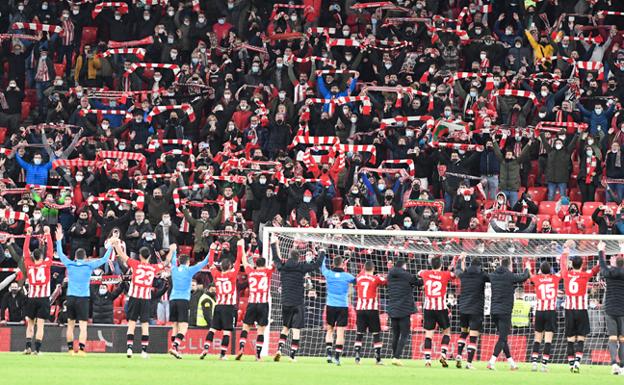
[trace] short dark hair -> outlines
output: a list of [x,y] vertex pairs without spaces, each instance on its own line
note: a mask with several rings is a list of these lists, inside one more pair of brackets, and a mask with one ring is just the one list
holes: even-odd
[[395,262],[395,266],[401,268],[405,266],[406,262],[404,259],[400,259]]
[[572,267],[575,269],[579,269],[582,267],[583,261],[582,257],[581,257],[577,255],[572,258]]
[[481,259],[477,256],[473,256],[475,257],[472,257],[470,262],[470,266],[480,267],[482,264]]
[[545,261],[541,263],[540,267],[540,271],[544,274],[550,274],[551,272],[551,266],[549,262]]
[[75,253],[75,259],[80,260],[82,260],[86,258],[86,250],[83,248],[78,248]]
[[507,257],[503,257],[501,261],[501,266],[508,268],[511,266],[511,258]]
[[257,267],[265,267],[266,265],[266,260],[262,257],[260,257],[256,259],[256,263],[255,261]]
[[226,271],[230,269],[232,267],[232,263],[230,259],[228,258],[223,258],[221,261],[221,269],[222,271]]
[[151,253],[149,248],[144,246],[139,249],[139,253],[140,257],[144,259],[148,259],[150,257]]
[[432,268],[437,270],[437,269],[441,268],[442,264],[442,259],[438,256],[434,257],[433,257],[430,262]]
[[364,265],[365,270],[368,271],[372,271],[374,268],[374,263],[371,261],[366,261]]
[[181,254],[178,259],[179,260],[179,264],[182,265],[187,264],[190,260],[190,259],[189,255],[185,254]]
[[616,266],[619,267],[624,267],[624,258],[620,257],[619,256],[616,260]]
[[40,249],[35,249],[32,253],[32,257],[34,260],[38,260],[41,259],[42,255],[42,253]]
[[339,267],[341,266],[343,262],[343,258],[340,256],[335,256],[333,260],[333,266],[335,267]]
[[298,250],[293,250],[295,249],[291,250],[289,255],[289,259],[297,261],[300,259],[300,254]]

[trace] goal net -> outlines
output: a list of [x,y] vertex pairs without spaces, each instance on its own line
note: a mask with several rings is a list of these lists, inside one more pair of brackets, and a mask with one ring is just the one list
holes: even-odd
[[[622,236],[587,235],[527,234],[436,232],[288,228],[268,227],[263,230],[264,256],[270,256],[269,241],[273,235],[278,238],[281,257],[286,259],[292,249],[299,251],[301,258],[310,261],[315,258],[318,248],[326,249],[329,258],[339,255],[348,260],[347,271],[357,277],[366,261],[372,261],[378,274],[385,275],[393,262],[402,259],[407,261],[407,269],[414,274],[427,268],[430,256],[442,256],[444,268],[448,268],[454,257],[465,251],[469,257],[480,256],[484,271],[491,272],[497,267],[502,257],[512,257],[514,271],[521,272],[528,261],[534,274],[544,260],[550,262],[555,272],[559,271],[558,259],[566,242],[571,241],[571,255],[581,255],[588,270],[598,263],[597,245],[601,240],[605,242],[607,258],[621,253],[624,240]],[[324,312],[326,296],[325,281],[319,270],[308,275],[305,284],[305,327],[302,331],[300,354],[310,356],[325,356]],[[585,343],[584,363],[609,363],[604,315],[601,306],[605,290],[604,283],[599,275],[591,281],[589,291],[591,332]],[[516,306],[513,312],[531,307],[527,323],[515,322],[509,340],[512,354],[516,361],[530,361],[534,336],[533,321],[535,302],[534,286],[528,281],[516,287]],[[420,288],[414,288],[417,311],[411,318],[412,337],[404,351],[403,358],[423,359],[424,334],[422,313],[423,293]],[[278,333],[282,326],[280,277],[277,271],[273,277],[271,293],[270,354],[276,350]],[[446,301],[450,312],[452,336],[449,356],[455,357],[460,332],[457,299],[462,294],[458,278],[449,283]],[[558,327],[552,346],[551,363],[567,363],[564,327],[564,291],[560,285],[557,298]],[[495,327],[489,315],[489,286],[486,286],[485,316],[476,359],[485,360],[490,358],[497,338]],[[380,315],[382,325],[383,357],[390,357],[391,342],[390,323],[386,311],[386,288],[379,289]],[[355,290],[350,296],[349,321],[346,334],[345,357],[353,357],[356,333]],[[365,338],[362,351],[366,357],[373,357],[372,337],[369,333]],[[439,357],[441,335],[437,332],[434,339],[433,357]],[[527,314],[525,309],[519,314]]]

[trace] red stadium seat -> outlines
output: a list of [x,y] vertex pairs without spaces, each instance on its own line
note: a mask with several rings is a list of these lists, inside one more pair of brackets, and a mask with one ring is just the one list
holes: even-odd
[[555,210],[557,203],[558,202],[550,201],[541,201],[539,204],[539,209],[538,213],[541,214],[552,215],[556,214]]
[[37,104],[37,100],[36,89],[35,89],[28,88],[24,90],[24,101],[30,102],[32,106],[36,106]]
[[440,229],[446,231],[453,231],[455,226],[454,223],[454,219],[452,215],[452,213],[445,213],[440,219]]
[[7,127],[0,127],[0,144],[3,144],[6,138]]
[[30,111],[31,107],[31,103],[27,102],[28,101],[23,101],[21,105],[21,119],[24,120],[28,118]]
[[576,186],[575,188],[571,188],[568,192],[568,195],[571,201],[582,201],[582,196],[579,189]]
[[585,202],[583,205],[582,211],[582,215],[585,216],[591,216],[597,207],[598,207],[604,204],[603,202]]
[[190,256],[192,252],[193,248],[192,246],[183,245],[179,245],[181,246],[178,246],[178,252],[177,250],[178,255],[180,255],[185,254]]
[[592,216],[585,216],[584,214],[583,218],[583,222],[585,226],[585,234],[596,234],[598,231],[598,226],[594,223],[592,218],[590,217]]
[[65,68],[65,64],[61,63],[56,63],[58,64],[54,64],[56,76],[60,76],[62,77],[64,76]]
[[343,205],[343,199],[339,197],[336,197],[332,198],[332,204],[333,210],[334,212],[338,211],[342,211]]
[[527,191],[528,194],[535,203],[538,203],[546,199],[547,195],[547,188],[545,187],[529,187]]
[[551,215],[543,214],[538,214],[537,217],[537,230],[538,232],[541,231],[543,222],[547,220],[551,220]]

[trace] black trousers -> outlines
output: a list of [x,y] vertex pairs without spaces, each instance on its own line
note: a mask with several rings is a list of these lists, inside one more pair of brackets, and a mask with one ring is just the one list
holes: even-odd
[[508,343],[508,337],[511,331],[511,314],[493,314],[492,317],[493,322],[496,324],[498,335],[498,339],[494,349],[493,356],[498,357],[498,356],[502,350],[508,359],[511,357],[510,349]]
[[410,316],[404,316],[406,317],[395,318],[391,318],[392,338],[392,357],[398,359],[401,357],[402,353],[407,342],[411,334],[411,327]]

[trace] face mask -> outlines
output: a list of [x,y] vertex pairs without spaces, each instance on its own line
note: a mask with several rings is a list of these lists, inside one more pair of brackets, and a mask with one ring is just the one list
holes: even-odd
[[474,31],[476,35],[480,35],[482,31],[480,30],[482,29],[475,29]]
[[218,19],[218,23],[222,25],[225,23],[225,19]]
[[458,152],[460,155],[464,155],[465,154],[465,150],[458,150]]
[[75,15],[78,15],[79,14],[79,10],[74,9],[73,11],[72,9],[72,13]]
[[155,76],[154,79],[157,83],[158,82],[163,78],[160,76]]
[[303,198],[303,202],[306,203],[310,203],[311,201],[311,197],[307,196],[304,196]]
[[168,38],[167,40],[168,44],[173,44],[174,42],[174,38]]
[[190,24],[190,20],[186,20],[182,23],[186,26],[189,26]]
[[170,56],[172,60],[175,60],[177,57],[177,53],[171,53]]
[[199,58],[192,58],[192,63],[194,64],[198,64],[199,62]]
[[559,134],[558,139],[562,140],[565,140],[566,136],[564,135],[560,135]]
[[588,139],[587,142],[588,145],[593,145],[594,141],[593,139]]
[[47,58],[47,54],[41,54],[40,58],[42,59],[40,60],[45,60]]
[[198,18],[198,22],[201,24],[205,23],[206,21],[206,19],[204,18]]
[[471,91],[470,93],[470,97],[474,98],[477,97],[477,92]]
[[357,117],[351,117],[350,120],[352,124],[353,122],[353,124],[357,122]]
[[595,108],[595,110],[594,110],[596,114],[600,115],[603,111],[602,108]]
[[547,97],[548,95],[548,91],[541,91],[540,93],[542,97]]
[[480,57],[481,60],[485,60],[487,56],[485,55],[487,54],[481,54]]
[[556,144],[555,147],[557,150],[561,150],[563,147],[563,145],[561,144]]
[[76,181],[79,182],[83,181],[84,177],[82,176],[76,176]]
[[347,61],[351,61],[352,57],[351,55],[347,55],[349,56],[345,56],[345,60]]
[[114,16],[115,20],[119,20],[118,21],[121,19],[121,15],[116,15]]
[[259,67],[257,66],[252,66],[252,72],[256,73],[259,72]]
[[276,63],[276,68],[280,69],[283,68],[283,63]]
[[104,287],[105,288],[101,288],[99,289],[99,293],[102,297],[103,296],[107,293],[107,289]]
[[466,201],[470,201],[471,197],[469,196],[464,196],[464,200]]
[[414,135],[414,131],[412,130],[406,130],[405,133],[406,137],[413,137]]
[[41,219],[41,214],[33,214],[33,218],[36,222],[37,221]]
[[148,21],[150,18],[150,16],[148,15],[144,15],[143,17],[145,21]]
[[538,116],[541,118],[545,118],[546,114],[546,113],[541,112],[537,114],[539,115]]
[[296,15],[292,15],[290,18],[292,22],[293,20],[293,22],[297,20],[297,16]]
[[35,165],[40,165],[42,161],[40,160],[42,159],[37,159],[39,158],[33,160],[33,161]]
[[120,144],[118,147],[120,151],[124,151],[126,148],[125,143],[124,145]]
[[377,185],[378,189],[378,190],[383,191],[385,190],[386,186],[383,184],[379,184]]
[[266,178],[260,178],[259,181],[259,183],[263,185],[266,184],[267,180]]
[[30,206],[24,205],[22,209],[23,212],[27,213],[29,211],[29,207]]
[[512,35],[513,31],[510,29],[508,29],[505,31],[506,35]]
[[444,112],[444,116],[448,118],[449,117],[450,117],[452,112],[448,110],[445,110]]
[[405,228],[410,228],[412,225],[413,224],[409,221],[404,221],[403,224]]
[[24,9],[24,6],[23,5],[19,5],[21,6],[18,6],[18,9],[21,13]]
[[358,194],[358,190],[353,190],[352,189],[351,194],[356,195]]
[[392,66],[392,64],[390,63],[386,63],[385,62],[384,67],[389,70]]
[[497,199],[497,203],[500,205],[503,205],[504,204],[504,200],[503,199],[499,199],[498,201]]
[[173,17],[175,15],[175,11],[174,10],[170,10],[169,12],[168,10],[168,16]]

